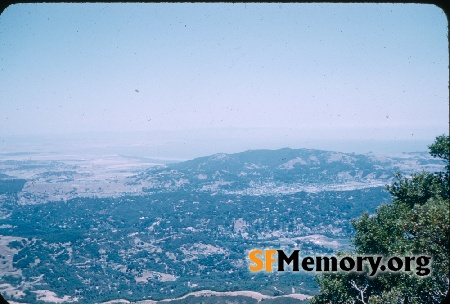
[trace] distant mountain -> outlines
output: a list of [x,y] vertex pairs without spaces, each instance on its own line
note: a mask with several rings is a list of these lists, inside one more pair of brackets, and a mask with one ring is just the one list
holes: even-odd
[[249,150],[244,152],[232,154],[221,153],[212,155],[174,164],[170,164],[166,167],[173,169],[203,172],[208,172],[220,170],[236,174],[246,171],[256,169],[263,169],[272,171],[289,172],[299,172],[307,170],[320,170],[324,169],[329,170],[334,168],[334,171],[343,171],[347,170],[358,171],[370,170],[370,171],[395,169],[399,170],[408,168],[414,171],[419,166],[430,169],[434,168],[443,164],[442,162],[429,156],[429,154],[424,152],[406,153],[393,156],[384,156],[373,154],[364,154],[346,153],[309,149],[296,149],[284,148],[277,150]]
[[152,181],[155,188],[197,188],[201,190],[242,190],[250,187],[254,188],[263,186],[271,188],[291,184],[295,184],[297,190],[304,189],[301,187],[344,185],[348,188],[352,182],[354,187],[380,186],[390,181],[397,170],[405,174],[422,170],[431,171],[436,171],[443,168],[443,163],[433,158],[426,153],[407,153],[389,156],[384,156],[373,154],[357,154],[308,149],[293,149],[286,148],[277,150],[251,150],[239,153],[229,154],[222,153],[173,164],[152,168],[139,175],[138,180],[146,179]]
[[307,149],[293,149],[286,148],[277,150],[253,150],[232,154],[221,153],[176,163],[164,164],[155,160],[117,155],[104,155],[92,157],[57,155],[57,161],[50,156],[40,155],[40,157],[16,156],[0,160],[0,193],[17,193],[21,204],[38,204],[56,200],[65,200],[77,197],[117,197],[123,195],[140,195],[148,193],[171,192],[181,190],[228,194],[273,195],[303,192],[337,191],[381,187],[390,182],[395,172],[399,171],[407,175],[421,170],[432,171],[442,170],[444,165],[441,161],[433,158],[426,152],[408,153],[393,155],[359,154]]

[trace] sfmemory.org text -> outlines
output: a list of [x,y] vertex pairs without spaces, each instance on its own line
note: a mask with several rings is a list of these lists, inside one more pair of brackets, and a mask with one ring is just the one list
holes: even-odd
[[251,262],[249,268],[251,272],[264,271],[268,272],[277,271],[285,271],[285,266],[292,266],[287,270],[300,272],[300,267],[303,271],[332,272],[340,271],[349,272],[368,272],[370,276],[375,276],[382,272],[413,272],[419,276],[428,276],[431,272],[431,265],[432,257],[423,255],[405,256],[396,256],[386,257],[373,255],[361,256],[345,256],[333,257],[319,256],[311,257],[313,256],[300,257],[300,250],[294,250],[289,256],[282,250],[267,249],[265,250],[256,249],[249,252],[248,256]]

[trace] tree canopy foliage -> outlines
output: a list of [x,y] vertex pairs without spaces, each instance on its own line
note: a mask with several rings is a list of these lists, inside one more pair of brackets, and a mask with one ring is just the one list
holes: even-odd
[[375,214],[364,213],[352,222],[356,232],[352,240],[355,250],[354,254],[393,256],[420,255],[427,255],[432,257],[431,272],[428,276],[417,276],[415,272],[385,272],[372,277],[365,273],[325,273],[316,277],[321,293],[311,300],[312,304],[330,303],[441,303],[445,298],[449,288],[449,249],[450,245],[449,194],[449,184],[450,136],[440,135],[429,147],[430,155],[442,159],[446,164],[444,171],[435,173],[423,172],[416,173],[409,177],[402,176],[399,172],[395,176],[395,181],[386,188],[392,196],[392,203],[379,206]]

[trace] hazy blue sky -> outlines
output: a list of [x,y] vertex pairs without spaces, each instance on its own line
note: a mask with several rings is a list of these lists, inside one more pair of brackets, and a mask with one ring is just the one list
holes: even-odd
[[0,15],[0,135],[0,152],[15,137],[45,135],[52,136],[76,133],[103,136],[101,132],[113,132],[111,139],[145,147],[159,147],[158,154],[194,156],[217,152],[234,152],[252,148],[313,147],[332,149],[336,143],[345,148],[350,141],[369,140],[368,151],[381,141],[400,146],[401,142],[418,143],[400,148],[426,150],[426,143],[431,143],[437,134],[448,133],[449,99],[447,19],[443,11],[436,6],[417,4],[198,4],[114,4],[18,4],[10,6]]

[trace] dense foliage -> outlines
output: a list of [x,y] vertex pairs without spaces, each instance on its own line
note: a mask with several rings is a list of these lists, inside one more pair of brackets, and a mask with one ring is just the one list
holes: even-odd
[[414,174],[410,177],[405,177],[398,173],[395,181],[387,188],[392,197],[392,204],[381,205],[374,214],[363,213],[362,216],[352,221],[356,233],[352,241],[356,249],[356,254],[375,254],[387,256],[399,256],[424,254],[432,257],[432,272],[425,277],[418,276],[413,272],[389,273],[382,273],[374,277],[370,277],[365,273],[335,273],[316,276],[322,294],[314,297],[311,302],[315,304],[324,303],[441,303],[445,297],[449,287],[449,242],[450,232],[449,209],[449,152],[450,136],[440,135],[429,148],[431,155],[446,161],[445,171],[433,173],[422,172]]
[[[316,291],[317,286],[311,273],[282,274],[250,273],[246,261],[246,253],[249,249],[272,247],[281,248],[299,246],[304,254],[332,254],[334,247],[326,247],[298,237],[314,234],[322,234],[331,240],[347,242],[347,237],[351,230],[348,220],[365,210],[373,211],[379,204],[388,199],[388,195],[382,187],[357,190],[311,193],[301,193],[272,197],[226,195],[181,191],[115,198],[81,198],[38,205],[17,205],[13,196],[10,202],[4,202],[1,210],[11,215],[1,221],[0,234],[19,238],[8,246],[15,249],[11,267],[21,270],[22,277],[12,275],[2,276],[2,282],[16,286],[31,286],[23,289],[25,295],[19,300],[30,303],[36,302],[35,290],[50,290],[60,297],[66,295],[85,303],[95,303],[121,298],[135,301],[150,298],[156,300],[179,297],[193,291],[211,289],[217,291],[251,290],[274,296],[292,293],[292,287],[299,293],[310,293]],[[166,274],[175,280],[165,280],[157,274]],[[141,280],[151,271],[158,273]],[[239,228],[239,223],[249,223]]]

